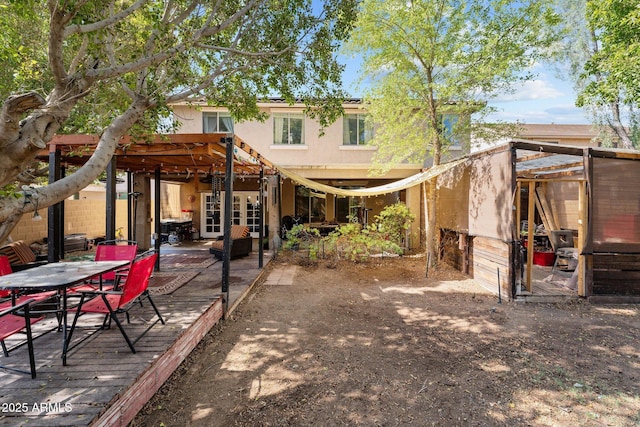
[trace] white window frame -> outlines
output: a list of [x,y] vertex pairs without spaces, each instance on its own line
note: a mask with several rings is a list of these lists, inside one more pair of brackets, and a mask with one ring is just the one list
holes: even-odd
[[[373,137],[373,130],[371,125],[367,122],[368,114],[356,113],[346,113],[343,117],[343,145],[348,146],[358,146],[367,145]],[[356,140],[355,144],[351,143],[351,137],[352,132],[348,125],[349,119],[353,119],[355,115],[356,122]]]
[[[234,133],[234,124],[230,114],[227,112],[214,111],[216,112],[203,112],[203,133]],[[230,130],[225,130],[227,129],[220,130],[221,128],[220,124],[224,119],[228,119],[230,122]],[[210,127],[211,119],[215,117],[215,124],[212,130]]]
[[[273,116],[273,126],[274,130],[273,135],[273,145],[277,145],[281,146],[286,145],[305,145],[305,116],[301,113],[275,113]],[[291,130],[291,124],[292,120],[300,120],[301,125],[300,138],[300,142],[294,142]],[[287,138],[285,139],[284,131],[284,127],[277,126],[280,120],[284,120],[286,122]]]
[[[256,203],[259,196],[259,191],[233,191],[232,224],[237,225],[248,225],[250,228],[250,236],[257,239],[259,235],[259,205]],[[201,226],[200,235],[204,238],[216,238],[223,235],[224,229],[224,210],[225,191],[220,192],[220,202],[214,206],[211,199],[211,193],[203,193],[201,199]],[[216,217],[214,225],[214,214]]]

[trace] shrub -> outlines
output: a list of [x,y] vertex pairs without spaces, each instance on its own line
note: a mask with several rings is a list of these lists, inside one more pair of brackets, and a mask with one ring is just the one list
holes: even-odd
[[376,215],[374,225],[379,232],[386,234],[389,238],[391,240],[400,246],[404,246],[406,230],[410,228],[412,223],[415,219],[415,215],[412,214],[404,203],[399,202],[392,205],[388,205],[381,211],[379,215]]
[[318,229],[314,228],[306,228],[303,224],[293,225],[292,229],[287,232],[287,239],[283,246],[285,249],[296,250],[303,246],[306,248],[316,240],[320,238],[320,234]]
[[316,261],[320,258],[344,259],[358,262],[366,259],[373,255],[396,254],[402,254],[406,231],[414,220],[414,216],[402,202],[385,207],[380,214],[376,216],[373,224],[364,227],[356,222],[350,222],[342,225],[325,237],[321,237],[318,228],[307,228],[303,225],[295,225],[287,234],[287,240],[282,248],[296,251],[300,249],[308,250],[308,256],[306,261]]

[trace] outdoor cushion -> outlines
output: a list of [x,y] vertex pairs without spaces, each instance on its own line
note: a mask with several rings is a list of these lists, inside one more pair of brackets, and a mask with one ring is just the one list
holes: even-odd
[[[248,255],[252,250],[252,237],[250,236],[249,227],[241,225],[232,225],[230,234],[232,242],[230,258],[235,258]],[[223,238],[219,238],[219,240],[213,242],[210,249],[210,253],[215,255],[217,258],[221,259],[224,251],[224,242]]]
[[238,239],[247,237],[249,234],[249,226],[232,225],[230,235],[232,240],[234,239]]
[[23,241],[20,240],[6,245],[0,248],[0,255],[6,255],[14,271],[37,266],[46,262],[40,262],[31,248]]

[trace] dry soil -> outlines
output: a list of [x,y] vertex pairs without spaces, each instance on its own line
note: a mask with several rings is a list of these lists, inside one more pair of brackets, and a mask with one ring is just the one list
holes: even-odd
[[297,268],[293,286],[257,286],[233,317],[216,326],[188,359],[133,421],[132,426],[472,426],[640,426],[640,315],[639,306],[595,306],[582,301],[557,305],[498,302],[497,297],[455,271],[440,268],[425,275],[424,258],[380,259],[365,263],[324,263],[300,266],[282,256],[268,268]]

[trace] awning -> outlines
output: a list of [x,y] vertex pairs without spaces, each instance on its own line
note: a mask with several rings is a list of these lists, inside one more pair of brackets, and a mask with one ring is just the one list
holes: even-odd
[[394,192],[412,187],[428,180],[454,167],[466,162],[467,158],[460,159],[432,167],[427,170],[394,182],[374,187],[358,189],[347,189],[335,187],[313,181],[279,166],[273,165],[281,174],[294,181],[311,189],[322,192],[342,196],[375,196]]

